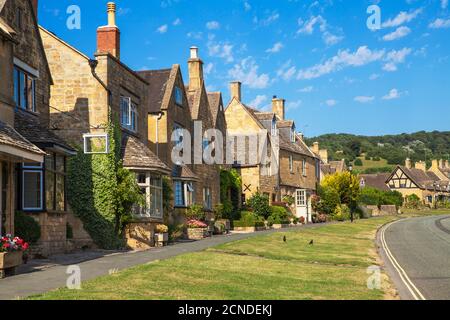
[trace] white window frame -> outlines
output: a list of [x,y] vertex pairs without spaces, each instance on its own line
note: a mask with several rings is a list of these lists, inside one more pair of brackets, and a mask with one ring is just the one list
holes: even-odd
[[277,136],[277,127],[275,117],[273,120],[272,118],[271,128],[271,132],[272,136]]
[[[137,212],[141,213],[136,215],[143,216],[152,218],[156,218],[163,219],[163,188],[162,177],[158,175],[152,174],[149,172],[137,172],[136,177],[139,188],[145,188],[145,208],[137,208]],[[161,214],[157,215],[153,213],[152,192],[157,189],[161,192],[160,207],[159,209],[160,213]],[[160,186],[152,185],[151,180],[153,178],[159,179],[161,182]],[[139,175],[145,175],[145,183],[139,183]],[[142,214],[143,210],[146,213]]]
[[[137,132],[138,130],[138,119],[137,106],[134,102],[133,104],[131,97],[121,96],[120,99],[121,99],[120,104],[120,122],[122,127],[128,130],[133,132]],[[129,122],[125,123],[123,117],[123,112],[122,107],[126,106],[128,109],[128,113],[127,117]],[[133,125],[133,119],[134,121],[134,128]]]
[[299,207],[306,207],[306,190],[296,190],[296,206]]
[[[41,170],[22,170],[22,199],[22,209],[25,211],[39,211],[43,210],[43,195],[44,191],[43,184],[43,175],[42,164],[41,166]],[[26,173],[30,173],[39,174],[40,178],[40,207],[31,208],[25,207],[25,186],[24,182],[25,176]],[[25,168],[34,168],[32,167],[22,167]]]
[[296,142],[296,129],[294,125],[291,129],[291,142],[294,143]]
[[[87,154],[108,154],[109,152],[109,134],[105,133],[106,134],[83,134],[84,153]],[[89,139],[90,138],[105,138],[106,142],[106,148],[105,152],[88,152],[87,149],[87,139]]]

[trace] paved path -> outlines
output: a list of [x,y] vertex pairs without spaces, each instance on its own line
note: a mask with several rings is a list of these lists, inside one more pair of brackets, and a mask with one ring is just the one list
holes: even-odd
[[184,243],[141,252],[133,252],[112,254],[98,258],[87,257],[88,261],[80,262],[80,257],[75,257],[74,261],[66,263],[34,272],[19,275],[0,280],[0,300],[7,300],[19,298],[42,293],[66,286],[66,281],[68,277],[66,273],[68,265],[77,264],[81,270],[82,281],[89,280],[101,276],[109,274],[110,270],[122,270],[131,267],[148,263],[153,261],[167,259],[182,254],[201,251],[214,246],[234,241],[240,240],[271,233],[292,231],[323,226],[323,224],[318,225],[309,225],[280,230],[272,230],[247,234],[234,234],[226,236],[216,236],[200,241]]
[[400,220],[386,226],[380,230],[378,236],[382,257],[386,263],[387,270],[398,290],[401,298],[405,300],[433,300],[450,299],[450,216],[430,216]]

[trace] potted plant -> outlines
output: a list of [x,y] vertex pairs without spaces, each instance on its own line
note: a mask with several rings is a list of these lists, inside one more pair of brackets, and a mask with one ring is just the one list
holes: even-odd
[[14,237],[11,235],[7,235],[0,239],[0,278],[4,278],[7,272],[14,274],[15,272],[15,268],[22,264],[23,260],[23,252],[27,250],[29,246],[24,240],[18,237]]
[[168,228],[166,225],[162,224],[158,224],[155,229],[155,234],[154,239],[156,247],[157,246],[163,246],[167,244],[169,240],[169,237]]
[[201,240],[207,237],[208,235],[208,225],[203,222],[199,220],[194,219],[190,219],[186,224],[187,228],[187,238],[190,240]]

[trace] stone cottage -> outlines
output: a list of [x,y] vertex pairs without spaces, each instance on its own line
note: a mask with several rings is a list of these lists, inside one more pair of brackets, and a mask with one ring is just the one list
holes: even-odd
[[59,136],[63,137],[74,146],[83,146],[85,153],[96,152],[91,150],[92,144],[100,143],[101,152],[108,153],[109,139],[115,138],[108,136],[106,125],[118,119],[122,135],[121,147],[124,167],[136,173],[137,181],[146,199],[145,208],[136,208],[133,221],[127,231],[128,245],[133,248],[145,249],[152,245],[155,225],[163,221],[163,210],[162,179],[164,175],[170,174],[170,169],[148,148],[148,100],[149,82],[131,69],[120,59],[120,31],[116,24],[115,14],[116,8],[114,3],[108,3],[108,24],[97,29],[97,50],[93,60],[49,31],[41,27],[40,30],[54,83],[51,88],[51,104],[57,106],[59,110],[52,110],[50,114],[50,125],[57,130]]

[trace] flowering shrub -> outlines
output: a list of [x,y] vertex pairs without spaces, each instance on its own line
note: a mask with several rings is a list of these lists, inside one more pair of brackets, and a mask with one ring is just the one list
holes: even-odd
[[299,221],[301,224],[305,224],[306,220],[305,221],[305,217],[301,216],[299,219]]
[[188,228],[196,229],[201,228],[206,228],[209,226],[203,222],[198,220],[192,219],[193,220],[189,220],[186,225],[187,225]]
[[7,236],[1,238],[0,243],[1,244],[0,248],[0,252],[10,252],[21,251],[25,251],[29,248],[29,244],[27,243],[22,239],[18,237],[12,237],[12,235],[5,235]]
[[158,224],[155,229],[155,232],[158,233],[168,233],[168,227],[166,225],[162,224]]

